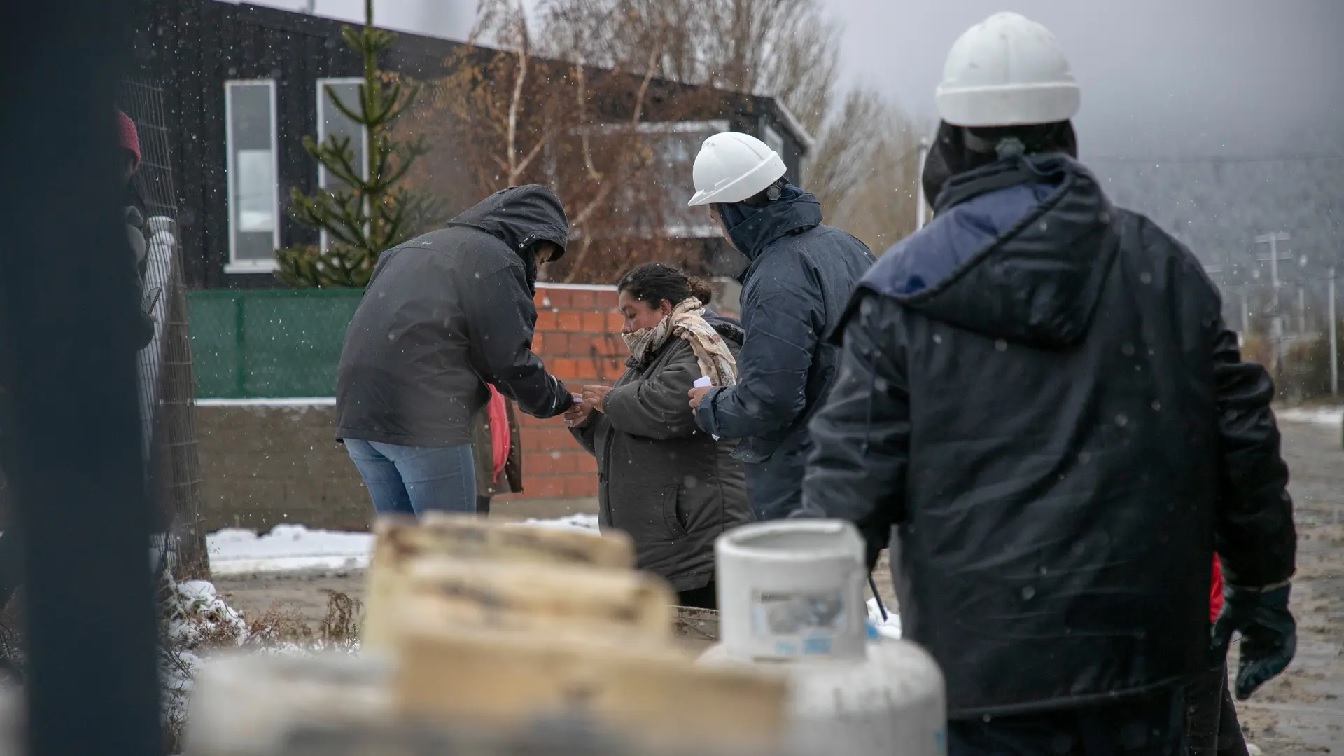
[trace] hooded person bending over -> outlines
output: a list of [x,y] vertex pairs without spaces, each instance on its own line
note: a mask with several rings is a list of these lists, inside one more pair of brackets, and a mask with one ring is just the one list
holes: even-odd
[[803,469],[810,449],[806,423],[831,386],[838,361],[838,347],[823,341],[823,336],[835,326],[856,283],[874,260],[868,248],[852,235],[823,224],[818,199],[784,180],[785,166],[779,155],[758,139],[742,133],[724,132],[707,138],[697,156],[693,171],[696,192],[689,205],[710,207],[710,216],[735,248],[750,261],[741,278],[741,321],[746,337],[738,358],[739,380],[735,386],[692,389],[691,401],[697,425],[709,434],[742,440],[733,455],[745,463],[748,500],[757,520],[784,518],[800,504]]
[[378,513],[421,513],[427,510],[474,512],[476,504],[476,485],[472,450],[473,420],[491,397],[486,383],[493,384],[525,412],[541,419],[560,415],[573,404],[572,396],[530,349],[537,314],[533,302],[539,264],[560,258],[567,242],[568,223],[560,200],[544,186],[528,185],[498,191],[450,221],[446,228],[420,236],[382,253],[363,298],[347,330],[337,378],[337,433],[358,469]]
[[[1193,254],[1147,218],[1112,205],[1094,176],[1077,161],[1072,119],[1080,107],[1080,92],[1057,40],[1042,25],[1002,12],[970,29],[951,47],[936,98],[942,122],[922,180],[936,212],[929,225],[889,250],[862,281],[840,329],[843,351],[836,387],[810,427],[816,448],[807,468],[804,510],[855,522],[869,540],[869,568],[890,537],[904,633],[930,651],[946,674],[950,754],[1176,754],[1184,734],[1182,688],[1223,653],[1234,630],[1243,635],[1236,691],[1243,698],[1286,667],[1294,652],[1294,624],[1286,606],[1295,557],[1295,534],[1269,379],[1263,368],[1240,358],[1235,334],[1222,323],[1220,295]],[[1210,639],[1207,593],[1215,544],[1223,562],[1228,598]]]

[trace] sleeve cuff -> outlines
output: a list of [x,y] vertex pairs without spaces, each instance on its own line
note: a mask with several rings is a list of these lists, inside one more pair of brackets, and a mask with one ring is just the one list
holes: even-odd
[[714,403],[719,392],[723,390],[723,387],[713,387],[702,398],[701,403],[695,409],[694,416],[696,425],[706,432],[713,434],[717,434],[714,421]]

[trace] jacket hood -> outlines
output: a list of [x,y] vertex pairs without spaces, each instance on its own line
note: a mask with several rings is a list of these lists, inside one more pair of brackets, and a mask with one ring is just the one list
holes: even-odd
[[448,226],[469,226],[490,234],[501,240],[526,259],[525,254],[537,243],[547,241],[557,244],[562,255],[568,239],[568,223],[562,203],[550,189],[535,183],[497,191],[449,221]]
[[901,300],[905,306],[940,321],[992,337],[1046,348],[1063,348],[1079,343],[1088,331],[1120,239],[1112,227],[1112,207],[1092,174],[1066,155],[1053,154],[1007,159],[949,180],[939,198],[936,218],[924,229],[901,243],[880,261],[865,280],[864,286]]
[[703,319],[722,337],[726,340],[733,342],[740,347],[745,339],[745,332],[740,322],[736,319],[721,315],[706,307]]
[[767,247],[780,238],[805,231],[820,225],[822,218],[820,204],[816,197],[791,184],[785,184],[778,199],[760,207],[753,207],[744,203],[714,204],[735,247],[753,263]]

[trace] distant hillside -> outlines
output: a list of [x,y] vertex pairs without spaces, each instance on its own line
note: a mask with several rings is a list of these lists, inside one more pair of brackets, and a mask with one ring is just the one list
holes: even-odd
[[1087,161],[1115,203],[1143,213],[1187,244],[1207,264],[1222,265],[1229,261],[1253,264],[1255,254],[1268,252],[1266,245],[1253,243],[1254,236],[1284,230],[1292,235],[1291,241],[1281,246],[1283,251],[1306,256],[1315,271],[1332,259],[1344,264],[1344,157],[1291,160],[1242,160],[1157,163],[1152,162],[1095,160]]

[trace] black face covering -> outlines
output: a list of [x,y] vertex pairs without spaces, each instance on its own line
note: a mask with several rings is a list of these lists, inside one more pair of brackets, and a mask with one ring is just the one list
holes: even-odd
[[1066,121],[1038,126],[978,129],[972,131],[940,121],[934,142],[926,159],[921,179],[927,200],[936,205],[937,198],[949,180],[953,177],[1000,160],[999,148],[1006,145],[1004,140],[1015,140],[1020,146],[1020,154],[1060,152],[1077,159],[1076,135],[1070,122]]

